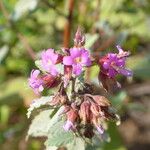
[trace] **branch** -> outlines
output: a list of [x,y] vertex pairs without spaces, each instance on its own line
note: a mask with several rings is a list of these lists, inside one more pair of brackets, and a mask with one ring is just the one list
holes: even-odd
[[74,5],[74,0],[69,0],[69,13],[67,19],[67,20],[64,31],[64,36],[63,47],[65,47],[65,48],[69,47],[71,32],[71,28],[72,20]]

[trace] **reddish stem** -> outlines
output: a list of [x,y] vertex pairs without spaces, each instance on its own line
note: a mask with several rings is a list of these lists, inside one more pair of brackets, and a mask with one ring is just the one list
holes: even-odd
[[65,48],[69,47],[71,32],[71,28],[72,20],[74,5],[74,0],[69,0],[69,13],[67,19],[67,20],[64,31],[64,36],[63,47],[65,47]]

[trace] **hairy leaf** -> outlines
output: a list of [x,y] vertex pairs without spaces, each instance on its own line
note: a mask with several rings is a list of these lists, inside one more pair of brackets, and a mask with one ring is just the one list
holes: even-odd
[[45,110],[39,113],[33,120],[29,128],[28,132],[28,136],[38,137],[41,136],[48,136],[50,132],[49,132],[54,125],[58,123],[57,122],[61,120],[61,116],[59,115],[62,111],[63,107],[62,106],[52,118],[50,117],[53,111],[52,109],[50,110]]
[[76,137],[72,143],[67,145],[68,150],[85,150],[85,141],[82,139],[78,137]]
[[30,118],[31,114],[34,109],[39,108],[42,106],[49,105],[50,100],[51,102],[52,96],[46,96],[48,97],[44,96],[46,97],[42,97],[38,99],[33,100],[33,101],[30,106],[27,113],[27,117]]
[[50,128],[48,138],[46,142],[45,143],[46,146],[58,146],[65,145],[71,143],[72,143],[72,142],[74,139],[75,138],[72,132],[71,131],[69,132],[65,132],[63,128],[64,122],[63,120],[62,120],[58,122]]
[[47,110],[40,112],[40,114],[35,117],[32,122],[29,128],[28,132],[28,136],[38,137],[43,136],[47,136],[49,128],[49,125],[51,121],[50,116],[50,115],[52,111],[53,110]]

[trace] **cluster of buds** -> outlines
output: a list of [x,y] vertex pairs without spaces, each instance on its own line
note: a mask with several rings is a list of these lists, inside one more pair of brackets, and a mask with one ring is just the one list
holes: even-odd
[[[42,52],[39,62],[39,66],[40,70],[32,70],[31,75],[29,79],[29,85],[37,95],[45,89],[49,89],[54,87],[58,87],[58,92],[52,96],[54,97],[49,103],[54,109],[60,107],[65,107],[61,115],[66,120],[63,127],[66,132],[70,130],[73,132],[77,133],[83,137],[90,138],[90,139],[97,133],[102,136],[104,133],[105,128],[103,124],[105,121],[110,120],[118,121],[119,117],[114,110],[110,102],[106,97],[99,95],[93,95],[93,86],[89,84],[79,78],[84,78],[84,71],[85,69],[94,65],[98,65],[100,68],[99,75],[98,77],[104,88],[109,92],[110,87],[114,86],[119,87],[119,83],[115,79],[118,74],[121,74],[125,76],[132,76],[132,71],[125,68],[125,64],[127,56],[129,56],[129,52],[123,51],[120,46],[116,46],[120,53],[109,53],[98,60],[91,58],[88,50],[84,47],[85,41],[85,37],[82,33],[80,29],[78,29],[75,35],[74,42],[74,47],[67,49],[62,49],[62,53],[58,53],[53,49],[49,49]],[[59,69],[63,67],[63,71]]]

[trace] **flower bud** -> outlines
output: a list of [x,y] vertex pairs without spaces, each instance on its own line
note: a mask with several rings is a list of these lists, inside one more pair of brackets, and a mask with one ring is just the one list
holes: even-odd
[[84,124],[85,124],[90,121],[90,103],[88,101],[84,101],[81,105],[80,107],[79,114],[80,117],[83,123]]
[[96,116],[99,116],[100,115],[99,110],[99,108],[95,103],[91,102],[91,104],[90,109],[92,113]]
[[85,37],[82,32],[81,30],[82,29],[78,27],[78,28],[75,35],[74,40],[74,46],[79,47],[84,46],[85,42]]
[[67,114],[67,120],[68,120],[74,123],[76,120],[78,116],[78,114],[77,110],[71,109]]
[[44,83],[44,87],[45,86],[48,88],[53,88],[59,85],[60,83],[60,78],[52,75],[51,74],[47,74],[41,77]]

